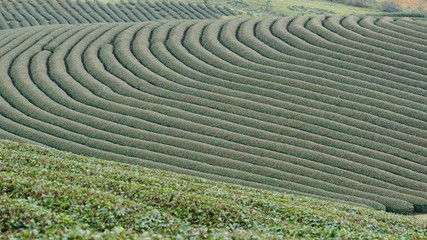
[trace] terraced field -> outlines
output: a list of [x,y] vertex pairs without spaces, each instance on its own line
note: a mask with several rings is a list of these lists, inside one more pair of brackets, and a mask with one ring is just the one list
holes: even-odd
[[427,66],[427,24],[390,18],[328,17],[321,16],[271,19],[180,20],[157,22],[38,26],[0,31],[0,138],[40,144],[76,153],[203,177],[221,181],[351,203],[399,213],[427,212]]
[[220,18],[223,16],[230,16],[237,15],[235,12],[227,8],[195,3],[167,2],[151,2],[139,0],[137,1],[127,1],[119,3],[104,3],[96,1],[49,0],[34,0],[30,1],[12,0],[0,0],[0,29],[5,29],[43,25],[54,24],[80,24],[93,23],[116,22],[137,22],[170,19],[201,19]]

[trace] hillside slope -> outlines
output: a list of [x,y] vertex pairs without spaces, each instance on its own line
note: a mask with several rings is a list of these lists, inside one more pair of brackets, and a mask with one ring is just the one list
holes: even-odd
[[270,19],[246,19],[103,24],[83,25],[57,25],[0,31],[0,138],[37,143],[76,153],[256,187],[339,200],[399,213],[427,212],[427,66],[427,24],[389,18],[305,17]]
[[250,239],[334,239],[426,239],[427,221],[378,211],[299,196],[226,184],[174,173],[90,158],[45,148],[5,141],[0,141],[0,239],[139,239],[143,237],[153,239]]

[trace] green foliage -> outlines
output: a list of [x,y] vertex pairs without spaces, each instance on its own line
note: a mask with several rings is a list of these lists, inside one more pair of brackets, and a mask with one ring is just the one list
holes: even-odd
[[422,239],[426,237],[427,222],[423,220],[341,204],[293,195],[232,185],[174,173],[90,158],[36,146],[4,141],[0,141],[0,230],[3,238],[55,238],[59,235],[74,238],[90,238],[113,239],[149,237],[161,239],[178,236],[189,239],[220,238],[246,239],[250,237],[265,239],[293,238],[298,237],[325,239],[362,238],[403,238]]

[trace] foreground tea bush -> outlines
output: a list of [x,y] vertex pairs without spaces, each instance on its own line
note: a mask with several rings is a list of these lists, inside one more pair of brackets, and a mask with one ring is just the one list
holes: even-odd
[[402,216],[339,203],[335,203],[299,196],[217,182],[195,177],[81,156],[42,147],[0,140],[0,238],[8,239],[13,238],[101,238],[109,239],[150,237],[156,239],[165,239],[178,236],[188,239],[237,239],[258,238],[278,239],[284,237],[329,239],[360,238],[399,239],[403,238],[420,239],[427,237],[427,222],[413,217]]

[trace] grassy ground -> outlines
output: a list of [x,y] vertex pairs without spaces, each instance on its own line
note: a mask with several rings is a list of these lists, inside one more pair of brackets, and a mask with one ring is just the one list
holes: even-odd
[[408,216],[404,216],[358,207],[287,194],[232,185],[179,174],[85,157],[46,148],[6,141],[0,141],[0,239],[42,238],[113,239],[150,237],[156,239],[277,239],[281,238],[354,239],[427,239],[427,221]]

